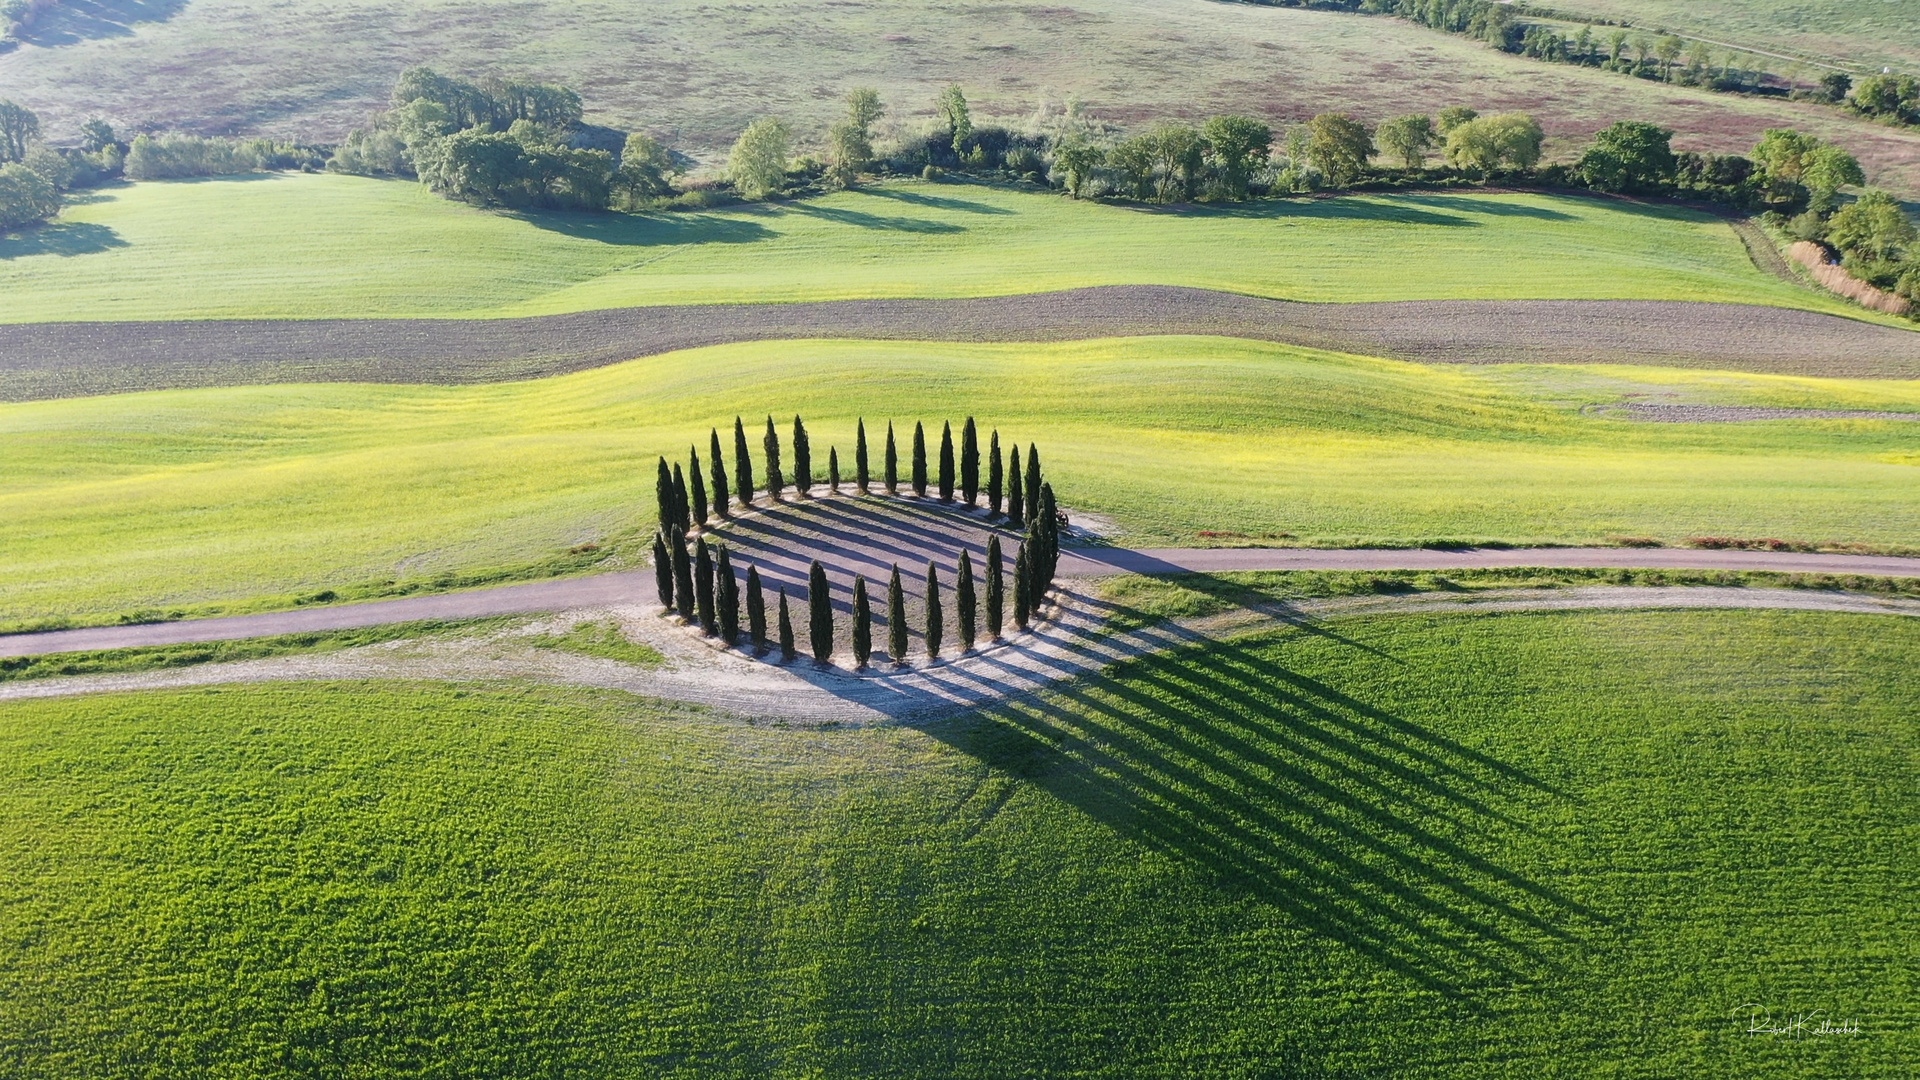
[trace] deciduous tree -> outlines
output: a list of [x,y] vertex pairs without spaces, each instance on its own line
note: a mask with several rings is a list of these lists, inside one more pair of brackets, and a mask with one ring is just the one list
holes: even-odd
[[1248,185],[1253,175],[1267,159],[1272,147],[1272,131],[1268,125],[1254,118],[1238,115],[1223,115],[1210,118],[1201,130],[1206,146],[1206,156],[1227,198],[1238,201],[1248,197]]
[[744,198],[755,200],[778,194],[784,189],[791,150],[791,131],[784,122],[773,118],[760,118],[750,124],[732,147],[727,164],[727,173],[737,192]]
[[1434,146],[1436,138],[1433,121],[1429,116],[1422,114],[1410,114],[1401,116],[1380,125],[1375,137],[1381,149],[1399,160],[1403,167],[1409,171],[1419,169],[1424,163],[1426,152]]
[[1323,113],[1312,118],[1307,125],[1311,137],[1306,151],[1308,159],[1328,180],[1331,186],[1343,187],[1364,173],[1368,161],[1375,152],[1371,132],[1362,124],[1347,114]]

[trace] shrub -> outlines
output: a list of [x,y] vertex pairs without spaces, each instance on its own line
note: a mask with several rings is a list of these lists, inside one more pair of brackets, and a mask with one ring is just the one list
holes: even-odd
[[0,164],[0,232],[51,219],[61,209],[61,198],[54,185],[38,173],[18,163]]

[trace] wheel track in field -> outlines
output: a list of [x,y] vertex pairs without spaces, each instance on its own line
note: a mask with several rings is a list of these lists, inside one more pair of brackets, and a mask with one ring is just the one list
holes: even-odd
[[1920,332],[1792,308],[1676,301],[1430,300],[1344,304],[1304,303],[1182,287],[1131,285],[985,298],[856,300],[797,303],[636,307],[517,319],[240,320],[0,324],[0,400],[28,400],[166,388],[323,381],[463,384],[562,374],[674,350],[739,342],[809,338],[977,342],[1036,342],[1179,334],[1233,337],[1434,363],[1619,363],[1845,377],[1920,378]]

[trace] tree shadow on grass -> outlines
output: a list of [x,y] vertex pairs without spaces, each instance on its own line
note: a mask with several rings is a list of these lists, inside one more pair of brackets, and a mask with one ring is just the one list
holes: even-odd
[[967,231],[964,227],[956,224],[909,217],[875,215],[866,212],[837,207],[829,207],[800,202],[794,202],[788,206],[789,211],[860,228],[918,234],[955,234]]
[[33,25],[22,37],[27,43],[43,47],[53,47],[75,44],[83,40],[128,37],[134,35],[137,24],[167,21],[185,7],[189,0],[66,0],[38,18]]
[[1435,209],[1497,217],[1512,217],[1551,221],[1573,221],[1578,219],[1575,215],[1548,207],[1495,199],[1491,197],[1459,194],[1401,194],[1392,198]]
[[656,247],[708,244],[745,244],[771,239],[778,234],[761,223],[736,217],[701,214],[637,214],[537,211],[524,211],[505,214],[543,230],[613,246]]
[[1364,197],[1354,196],[1301,201],[1279,200],[1223,205],[1125,205],[1134,212],[1196,217],[1216,217],[1261,221],[1319,220],[1377,221],[1386,223],[1470,228],[1481,226],[1481,222],[1455,214],[1445,214],[1376,196]]
[[929,733],[1002,772],[1024,778],[1142,847],[1203,872],[1221,888],[1283,910],[1300,924],[1427,988],[1460,1002],[1479,986],[1525,984],[1552,975],[1562,954],[1607,920],[1576,900],[1501,865],[1505,838],[1532,832],[1528,821],[1571,796],[1509,764],[1287,668],[1257,643],[1216,643],[1135,659],[1057,687],[1046,695],[989,706],[965,721],[927,726]]
[[12,234],[0,234],[0,261],[46,255],[69,257],[97,253],[129,245],[110,227],[94,223],[56,221]]
[[930,195],[921,192],[882,187],[858,188],[857,194],[894,200],[928,207],[983,215],[1010,216],[1017,212],[1006,208],[947,196]]

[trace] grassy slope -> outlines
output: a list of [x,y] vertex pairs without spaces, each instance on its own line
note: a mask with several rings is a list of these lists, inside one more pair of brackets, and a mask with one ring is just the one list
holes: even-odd
[[1195,542],[1197,530],[1293,534],[1308,543],[1483,538],[1517,541],[1595,541],[1616,534],[1669,538],[1711,534],[1904,545],[1920,532],[1920,423],[1877,421],[1791,421],[1706,425],[1648,424],[1579,414],[1579,404],[1653,393],[1687,401],[1920,410],[1920,384],[1618,369],[1434,368],[1223,339],[1159,338],[1039,346],[788,342],[730,346],[657,357],[555,379],[468,387],[332,385],[222,388],[0,405],[0,436],[10,453],[0,497],[0,619],[114,613],[527,564],[634,527],[651,517],[654,455],[677,454],[738,413],[808,416],[818,465],[836,443],[848,467],[855,416],[866,416],[877,457],[886,419],[957,419],[971,412],[1009,439],[1038,442],[1067,506],[1114,514],[1134,542]]
[[289,175],[233,181],[135,184],[99,194],[48,228],[0,241],[0,319],[8,321],[238,317],[529,315],[631,305],[913,296],[1000,295],[1111,283],[1176,284],[1316,301],[1442,298],[1643,298],[1745,301],[1844,312],[1858,309],[1755,270],[1732,230],[1707,214],[1581,198],[1439,194],[1266,203],[1235,209],[1164,212],[1080,203],[1027,189],[905,182],[802,202],[679,216],[541,215],[525,219],[485,213],[434,197],[415,184],[346,177]]
[[[1553,10],[1589,17],[1631,21],[1640,26],[1665,28],[1710,39],[1840,62],[1855,67],[1892,65],[1898,70],[1920,69],[1920,27],[1907,0],[1554,0]],[[1802,75],[1803,82],[1818,77]]]
[[[1920,135],[1895,132],[1811,105],[1741,99],[1530,61],[1396,20],[1195,0],[1069,0],[1041,5],[978,4],[962,0],[759,0],[718,10],[706,0],[333,0],[326,4],[232,0],[192,0],[164,21],[137,23],[130,33],[49,20],[43,42],[0,57],[0,93],[39,109],[57,137],[70,138],[88,116],[213,132],[268,132],[336,140],[384,102],[396,76],[409,64],[426,63],[476,76],[495,70],[567,82],[582,90],[594,121],[650,131],[714,162],[754,115],[781,114],[817,145],[850,85],[879,87],[900,130],[919,130],[940,87],[960,82],[983,115],[1022,117],[1076,95],[1094,117],[1131,125],[1155,118],[1240,110],[1283,124],[1329,110],[1351,111],[1371,121],[1460,101],[1485,111],[1523,108],[1541,115],[1556,153],[1567,153],[1614,119],[1644,119],[1674,127],[1685,149],[1743,153],[1769,126],[1801,126],[1847,144],[1882,182],[1911,195],[1920,190]],[[129,5],[84,5],[90,16]]]
[[[660,712],[622,697],[380,684],[313,685],[87,697],[0,706],[0,1060],[20,1079],[85,1075],[838,1076],[1903,1076],[1916,1045],[1914,725],[1920,628],[1913,621],[1782,612],[1383,618],[1136,663],[1031,702],[920,730],[788,731]],[[1786,1039],[1746,1035],[1742,1002],[1863,1023],[1856,1037]]]

